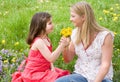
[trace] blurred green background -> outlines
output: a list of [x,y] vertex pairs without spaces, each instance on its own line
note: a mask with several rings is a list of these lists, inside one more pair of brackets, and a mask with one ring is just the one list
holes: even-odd
[[[69,20],[70,19],[69,6],[74,3],[81,1],[82,0],[0,0],[0,51],[0,56],[2,56],[3,60],[3,70],[0,74],[0,82],[10,82],[11,80],[11,75],[16,69],[25,56],[29,55],[28,54],[29,47],[26,43],[25,41],[28,33],[29,27],[30,22],[32,17],[36,12],[40,12],[45,11],[43,12],[48,12],[52,15],[53,19],[54,27],[54,32],[49,35],[50,38],[53,44],[53,51],[58,45],[58,43],[61,36],[60,37],[60,32],[62,28],[64,28],[68,27],[75,28]],[[115,36],[114,41],[114,50],[113,56],[114,76],[114,81],[112,82],[120,82],[119,78],[120,74],[120,29],[120,0],[84,0],[91,4],[92,7],[95,13],[96,18],[99,24],[109,29],[114,32]],[[60,58],[55,62],[55,66],[65,69],[67,69],[71,71],[72,72],[74,68],[74,64],[77,57],[74,60],[74,61],[68,64],[64,64],[62,56],[60,56]]]

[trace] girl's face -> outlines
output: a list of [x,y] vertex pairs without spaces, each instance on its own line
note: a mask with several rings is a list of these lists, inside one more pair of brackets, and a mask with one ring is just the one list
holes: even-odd
[[46,34],[48,34],[52,32],[54,27],[54,26],[52,22],[52,18],[49,18],[51,19],[47,22],[46,29]]
[[84,20],[84,16],[81,16],[72,11],[70,13],[71,17],[70,15],[70,20],[74,25],[76,27],[82,27]]

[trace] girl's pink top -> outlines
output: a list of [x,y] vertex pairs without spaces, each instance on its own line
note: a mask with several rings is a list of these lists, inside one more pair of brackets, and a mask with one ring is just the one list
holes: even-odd
[[[60,69],[59,68],[55,68],[54,72],[52,69],[51,71],[51,63],[45,59],[39,50],[34,50],[30,49],[29,54],[27,60],[27,62],[25,68],[23,72],[15,72],[12,76],[12,82],[54,82],[57,78],[62,76],[70,74],[69,73],[69,71]],[[52,45],[48,46],[47,46],[50,51],[52,52]],[[35,42],[38,38],[37,38],[33,41]]]

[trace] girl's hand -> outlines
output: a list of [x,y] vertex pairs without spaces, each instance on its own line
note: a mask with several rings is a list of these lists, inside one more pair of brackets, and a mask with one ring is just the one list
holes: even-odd
[[68,46],[70,41],[69,38],[63,37],[61,37],[59,44],[65,46],[63,47],[67,47]]

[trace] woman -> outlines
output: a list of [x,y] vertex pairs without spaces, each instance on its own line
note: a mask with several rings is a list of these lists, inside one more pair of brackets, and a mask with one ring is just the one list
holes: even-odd
[[70,19],[76,28],[73,31],[71,36],[71,40],[69,46],[64,49],[63,53],[64,61],[68,63],[69,62],[74,58],[75,54],[79,57],[78,58],[74,67],[75,67],[73,74],[65,76],[62,77],[57,79],[56,82],[112,82],[113,72],[112,63],[113,42],[113,33],[107,29],[99,25],[96,21],[94,15],[94,13],[90,5],[86,2],[79,2],[70,7],[70,12],[71,16]]

